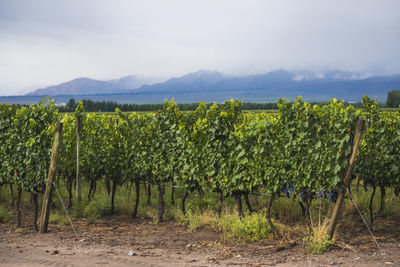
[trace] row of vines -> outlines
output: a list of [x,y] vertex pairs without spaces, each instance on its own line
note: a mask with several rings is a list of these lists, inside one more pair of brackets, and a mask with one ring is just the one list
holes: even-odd
[[11,184],[18,188],[18,200],[23,190],[33,193],[37,201],[37,194],[43,191],[47,173],[55,122],[61,120],[63,124],[62,144],[58,168],[59,178],[64,179],[69,193],[69,206],[72,206],[72,189],[76,172],[76,117],[81,117],[82,122],[80,156],[80,174],[90,185],[88,200],[94,197],[97,183],[105,183],[111,197],[113,213],[116,187],[126,184],[135,184],[137,198],[133,210],[133,216],[137,215],[141,183],[156,185],[159,197],[159,221],[163,220],[164,206],[163,186],[167,183],[184,188],[180,209],[185,215],[185,201],[190,192],[208,190],[218,193],[219,213],[223,199],[228,196],[235,196],[238,213],[243,216],[241,197],[248,203],[248,193],[259,193],[271,195],[266,215],[271,223],[269,210],[275,198],[284,195],[298,201],[307,217],[313,199],[325,197],[335,202],[338,192],[343,191],[343,178],[348,167],[357,121],[362,117],[367,117],[367,125],[361,141],[353,177],[366,186],[379,187],[383,193],[387,187],[393,187],[398,194],[400,187],[400,113],[380,113],[375,102],[364,96],[364,109],[358,110],[334,99],[326,106],[310,105],[299,97],[294,103],[281,99],[278,104],[279,112],[274,114],[254,113],[242,113],[240,101],[231,100],[219,105],[207,106],[202,102],[194,112],[180,112],[175,101],[166,101],[162,110],[146,114],[124,113],[117,109],[115,115],[100,115],[83,112],[83,106],[79,104],[75,114],[60,115],[53,102],[44,100],[36,105],[20,108],[7,104],[0,104],[0,185]]

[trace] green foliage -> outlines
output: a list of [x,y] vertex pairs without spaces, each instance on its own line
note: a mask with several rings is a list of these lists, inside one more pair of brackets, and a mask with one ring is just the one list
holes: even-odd
[[330,239],[328,235],[325,235],[323,239],[321,240],[316,240],[311,236],[307,237],[303,240],[304,242],[304,247],[303,247],[306,252],[314,254],[321,254],[329,249],[330,246],[334,244],[334,240]]
[[[296,188],[292,200],[301,192],[306,192],[308,197],[315,197],[318,190],[339,191],[343,188],[342,179],[348,166],[357,120],[364,115],[368,118],[368,126],[361,141],[355,174],[367,185],[392,187],[397,194],[400,190],[400,169],[398,165],[400,158],[400,113],[380,113],[376,102],[367,97],[363,99],[364,110],[358,110],[334,99],[322,106],[306,103],[299,96],[294,103],[281,99],[278,104],[279,112],[275,114],[243,114],[241,101],[229,100],[222,104],[211,104],[199,103],[196,111],[181,113],[175,101],[166,101],[160,111],[144,114],[127,114],[116,108],[116,115],[97,115],[92,113],[84,114],[84,103],[71,101],[68,105],[75,106],[75,114],[64,116],[63,138],[59,166],[61,177],[70,181],[75,177],[76,129],[77,116],[82,116],[81,171],[84,178],[92,183],[111,182],[117,185],[125,185],[134,181],[141,181],[152,184],[172,183],[184,187],[189,193],[200,188],[222,193],[226,196],[239,193],[258,192],[278,195],[285,188],[295,184]],[[38,104],[21,108],[6,104],[0,104],[0,183],[17,185],[30,192],[46,181],[55,122],[60,119],[53,102],[45,100]],[[76,207],[76,212],[89,217],[91,222],[106,212],[109,198],[93,200],[87,207]],[[189,217],[211,206],[216,207],[215,197],[207,202],[188,203]],[[249,232],[263,223],[260,218],[250,218],[255,221],[243,222],[250,226],[240,226],[239,232]],[[285,211],[299,211],[288,207],[291,200],[287,200]],[[193,225],[200,225],[193,216]],[[277,213],[273,206],[273,214]]]
[[210,211],[204,211],[200,212],[189,210],[186,215],[183,215],[180,211],[176,211],[175,216],[178,222],[185,224],[189,229],[189,230],[193,231],[199,229],[203,227],[208,227],[212,228],[217,229],[218,221],[219,220],[218,215],[214,213],[216,212]]
[[85,112],[83,102],[82,101],[78,102],[78,103],[75,110],[75,116],[82,116],[84,113]]
[[355,172],[358,177],[363,180],[364,185],[392,187],[396,190],[400,189],[400,169],[398,163],[400,160],[400,112],[384,113],[380,113],[376,102],[366,97],[363,98],[364,112],[368,115],[367,128],[363,135],[363,139],[361,140]]
[[321,233],[318,231],[319,232],[315,231],[307,236],[303,239],[303,248],[305,252],[315,254],[322,254],[322,253],[327,251],[330,247],[330,246],[334,244],[334,240],[332,239],[327,235],[326,236],[326,231]]
[[64,212],[60,211],[56,211],[58,212],[51,212],[49,218],[49,222],[50,224],[65,225],[69,225],[69,221],[67,216]]
[[[142,112],[155,111],[163,109],[164,104],[136,104],[118,103],[114,101],[95,101],[88,99],[84,99],[81,101],[83,104],[83,106],[87,112],[113,112],[117,108],[125,112],[130,111]],[[243,103],[242,106],[243,110],[264,110],[277,111],[277,103]],[[70,98],[65,106],[58,107],[60,112],[72,112],[77,108],[77,104],[74,98]],[[198,107],[197,103],[185,103],[183,104],[178,104],[179,110],[184,111],[194,111]],[[213,104],[206,104],[207,108]]]
[[400,90],[393,90],[388,92],[386,103],[387,107],[390,107],[395,108],[399,107],[400,103]]
[[273,234],[268,223],[267,219],[262,214],[258,213],[254,213],[243,218],[241,218],[235,214],[223,214],[218,221],[218,228],[224,232],[228,237],[239,241],[243,241],[252,242],[265,240],[273,237]]
[[37,186],[45,183],[48,169],[55,122],[58,120],[58,113],[53,101],[45,99],[36,105],[16,109],[16,106],[5,104],[0,104],[0,127],[2,131],[0,131],[0,138],[1,142],[0,149],[0,154],[2,157],[2,161],[0,173],[0,182],[6,182],[18,185],[20,188],[30,191],[35,190]]
[[7,223],[11,221],[12,220],[12,216],[11,212],[4,207],[5,206],[0,205],[0,223]]
[[102,216],[110,214],[111,207],[109,199],[107,195],[103,195],[99,197],[95,197],[91,202],[89,202],[83,210],[83,216],[87,218],[87,223],[93,223]]

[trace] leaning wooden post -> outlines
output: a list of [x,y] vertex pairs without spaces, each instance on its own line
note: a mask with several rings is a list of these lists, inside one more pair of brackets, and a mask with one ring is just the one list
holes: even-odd
[[41,212],[40,223],[40,233],[45,233],[47,232],[49,217],[53,181],[56,173],[57,165],[59,150],[61,142],[62,128],[63,124],[59,122],[56,123],[53,145],[51,154],[51,158],[50,165],[47,180],[46,189]]
[[339,192],[331,218],[328,226],[327,233],[331,239],[332,239],[340,213],[341,208],[344,198],[346,191],[350,183],[352,171],[354,167],[357,153],[362,134],[365,124],[365,119],[361,118],[358,121],[355,135],[354,137],[352,154],[349,161],[349,165],[344,177],[343,184],[343,191]]
[[81,186],[80,171],[79,167],[80,167],[79,161],[80,163],[80,147],[81,135],[80,137],[81,129],[81,116],[77,114],[76,119],[77,138],[76,163],[76,188],[77,202],[80,203],[81,201]]

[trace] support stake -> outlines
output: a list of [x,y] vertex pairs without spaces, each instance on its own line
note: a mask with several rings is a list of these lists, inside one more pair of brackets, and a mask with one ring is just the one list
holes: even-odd
[[49,170],[47,178],[47,182],[45,194],[43,201],[43,203],[40,220],[40,233],[45,233],[47,232],[49,217],[52,189],[53,181],[56,173],[58,157],[60,145],[61,144],[62,128],[63,124],[61,122],[57,122],[55,127],[55,131],[53,145],[51,154],[51,158]]
[[81,184],[79,164],[80,160],[80,147],[81,135],[80,137],[81,129],[81,117],[79,114],[76,118],[76,122],[77,138],[77,147],[76,167],[76,186],[77,202],[80,203],[81,201]]
[[332,239],[340,213],[341,207],[343,203],[346,188],[349,186],[351,178],[352,171],[354,167],[357,153],[359,145],[362,135],[365,124],[365,119],[361,118],[358,121],[356,131],[353,142],[353,147],[352,154],[349,161],[349,165],[344,178],[343,183],[344,187],[342,191],[338,195],[332,215],[328,226],[327,233],[331,239]]

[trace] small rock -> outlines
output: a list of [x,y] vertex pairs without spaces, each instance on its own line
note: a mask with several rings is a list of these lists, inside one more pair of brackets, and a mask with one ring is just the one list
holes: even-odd
[[207,258],[207,261],[211,263],[216,263],[217,262],[216,258]]
[[85,240],[85,238],[83,238],[78,241],[80,242],[84,242]]
[[57,250],[53,250],[55,251],[52,251],[51,255],[55,255],[59,253],[59,251]]
[[241,258],[243,257],[239,254],[235,257],[240,258]]
[[138,255],[132,250],[131,249],[128,253],[128,256],[133,256]]
[[333,261],[330,261],[329,263],[330,265],[334,265],[337,264]]

